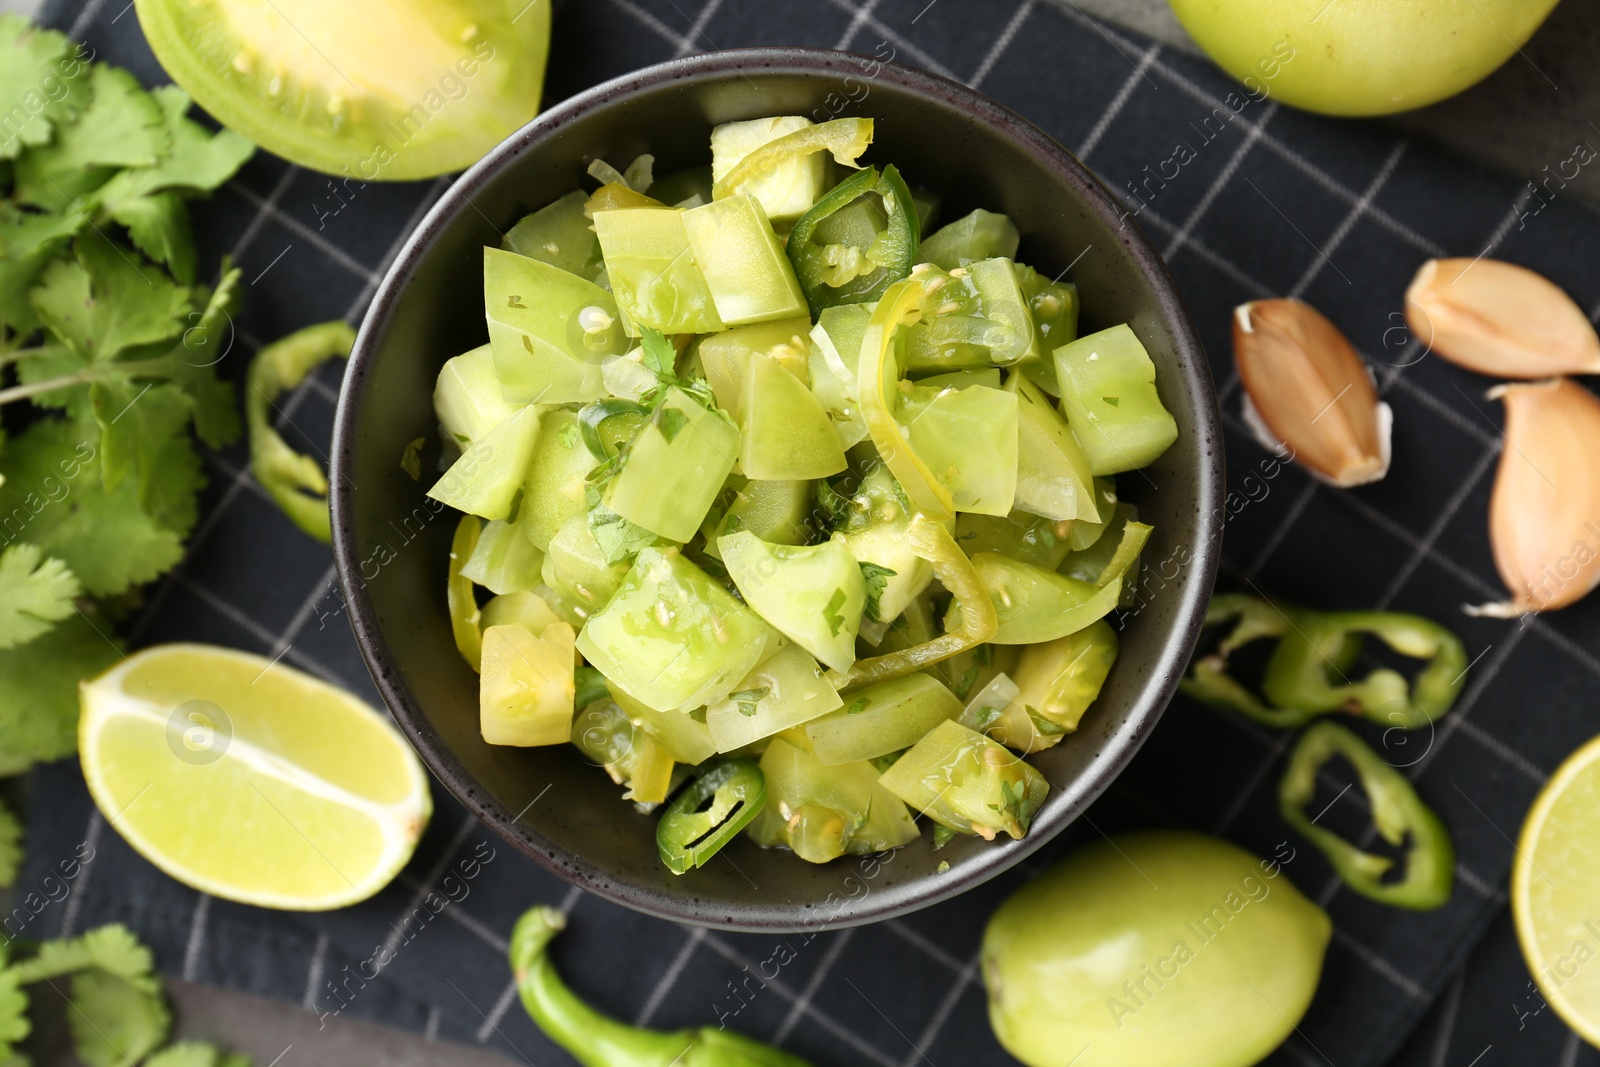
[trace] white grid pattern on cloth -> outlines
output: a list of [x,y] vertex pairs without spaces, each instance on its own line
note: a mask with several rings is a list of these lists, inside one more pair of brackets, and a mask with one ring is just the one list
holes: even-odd
[[[1372,205],[1370,192],[1358,195],[1323,172],[1264,129],[1271,114],[1263,116],[1258,122],[1242,120],[1248,145],[1260,144],[1312,178],[1329,191],[1351,203],[1353,210],[1346,218],[1345,233],[1360,217],[1369,217],[1391,232],[1431,255],[1443,254],[1439,249],[1391,216]],[[237,187],[234,191],[257,207],[258,213],[251,225],[258,230],[269,216],[303,238],[336,263],[365,280],[366,291],[357,303],[365,303],[380,274],[369,270],[338,247],[329,243],[314,231],[278,211],[271,197],[263,198]],[[1084,145],[1084,153],[1091,151],[1137,86],[1137,80],[1152,69],[1191,96],[1214,103],[1213,97],[1160,58],[1160,47],[1153,45],[1141,50],[1139,61],[1134,73]],[[878,0],[870,0],[864,5],[857,5],[844,0],[825,0],[832,6],[853,13],[850,38],[840,44],[847,47],[855,32],[864,26],[880,34],[922,65],[948,76],[950,72],[931,57],[879,20],[873,13]],[[627,0],[612,0],[613,5],[636,18],[687,54],[696,50],[694,34],[701,33],[723,0],[709,0],[688,36],[678,35],[648,12]],[[1194,239],[1188,231],[1193,225],[1175,226],[1146,209],[1140,217],[1149,219],[1158,227],[1173,234],[1174,245],[1189,248],[1202,258],[1225,270],[1237,280],[1249,278],[1246,273]],[[780,985],[775,985],[781,994],[789,997],[793,1003],[791,1014],[797,1019],[804,1015],[825,1019],[809,1005],[809,994],[823,979],[826,970],[838,957],[849,932],[845,931],[836,936],[821,967],[808,984],[808,989],[798,994]],[[1463,715],[1459,722],[1453,717],[1446,724],[1474,739],[1500,748],[1499,756],[1525,773],[1541,773],[1534,765],[1465,720]],[[1407,538],[1413,546],[1412,570],[1425,558],[1459,577],[1470,577],[1470,572],[1448,560],[1433,547],[1438,533],[1430,528],[1433,537]],[[957,979],[945,1001],[953,1006],[965,984],[971,981],[975,967],[971,961],[965,964],[929,951],[930,946],[925,939],[906,938],[931,956],[957,972]],[[973,81],[979,81],[1000,58],[1036,0],[1025,0],[1014,16],[1009,35],[1004,36],[990,52]],[[281,644],[286,650],[309,614],[304,606],[291,621],[292,625],[269,642],[274,648]],[[512,991],[508,989],[497,1002],[481,1033],[480,1041],[486,1039],[504,1013]],[[719,955],[734,961],[743,962],[735,951],[713,935],[703,937]],[[916,1046],[918,1050],[930,1045],[944,1019],[937,1014]],[[292,405],[302,392],[315,392],[327,397],[328,386],[313,378],[308,385],[289,400]],[[86,26],[103,5],[104,0],[90,0],[79,22]],[[1433,401],[1438,408],[1459,420],[1459,413],[1438,401],[1423,389],[1413,389],[1417,396]],[[241,484],[234,484],[208,518],[214,526],[214,516],[230,502]],[[857,1049],[876,1062],[893,1062],[869,1045]],[[1576,658],[1580,650],[1558,638],[1551,641]],[[224,612],[237,623],[248,616],[229,606]],[[492,944],[493,933],[480,927],[472,932]],[[653,993],[651,1006],[658,1002],[667,984],[665,975],[662,985]],[[1579,659],[1593,671],[1598,665],[1590,658],[1584,657]],[[258,624],[246,627],[258,636],[266,632]],[[1527,628],[1522,628],[1509,641],[1513,647]],[[241,483],[248,478],[248,470],[240,470],[236,482]],[[1136,45],[1111,30],[1112,34],[1133,49]],[[1485,674],[1499,668],[1494,659],[1485,668]],[[1079,11],[1073,16],[1086,23],[1093,21]],[[1374,956],[1370,961],[1381,970],[1382,958]],[[221,609],[225,602],[213,596],[213,605]],[[1502,664],[1510,655],[1509,647],[1498,659]],[[318,673],[329,676],[327,669],[310,666]],[[1546,627],[1538,627],[1542,635],[1552,639]],[[90,834],[102,826],[91,821]],[[903,924],[892,924],[898,933],[903,933]],[[852,1036],[834,1031],[841,1039],[848,1040]],[[286,188],[290,175],[286,175],[280,184]],[[1470,485],[1459,494],[1464,499],[1470,490]],[[70,929],[71,911],[63,929]],[[1479,436],[1493,436],[1484,434],[1481,427],[1476,427]],[[1257,283],[1251,283],[1262,292],[1268,291]],[[919,1053],[915,1049],[909,1062],[913,1062]],[[1306,1058],[1299,1050],[1293,1050],[1298,1058]],[[1445,731],[1441,730],[1440,744],[1446,739]],[[1103,24],[1094,22],[1095,28],[1102,29]],[[1514,214],[1504,228],[1509,231],[1509,222],[1514,220]],[[1436,528],[1442,531],[1444,523],[1438,523]],[[683,956],[685,964],[689,954],[686,950]],[[685,949],[690,950],[696,942],[691,942]],[[200,536],[201,528],[196,529],[196,538]],[[495,947],[503,949],[503,940]],[[1481,478],[1483,470],[1479,470],[1476,477]],[[1401,378],[1402,388],[1408,384]],[[320,585],[315,592],[323,592]]]

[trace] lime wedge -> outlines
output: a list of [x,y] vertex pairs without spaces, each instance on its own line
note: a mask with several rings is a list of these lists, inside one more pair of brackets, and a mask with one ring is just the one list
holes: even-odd
[[1511,875],[1511,901],[1515,926],[1525,959],[1544,998],[1567,1024],[1591,1044],[1600,1044],[1600,740],[1597,736],[1568,758],[1551,778],[1533,804],[1520,835]]
[[285,665],[243,652],[196,644],[169,644],[143,650],[81,686],[80,757],[90,792],[105,818],[139,853],[181,883],[225,899],[281,909],[320,910],[344,906],[371,897],[397,874],[412,854],[432,811],[426,773],[411,748],[386,718],[350,694]]

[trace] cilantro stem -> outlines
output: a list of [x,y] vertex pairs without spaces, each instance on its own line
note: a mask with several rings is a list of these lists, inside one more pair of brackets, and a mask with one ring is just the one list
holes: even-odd
[[0,367],[29,358],[54,352],[59,350],[48,346],[39,346],[31,348],[21,348],[9,351],[0,350]]
[[54,390],[111,378],[164,377],[170,375],[173,364],[169,358],[163,357],[149,360],[95,364],[70,374],[0,390],[0,406]]

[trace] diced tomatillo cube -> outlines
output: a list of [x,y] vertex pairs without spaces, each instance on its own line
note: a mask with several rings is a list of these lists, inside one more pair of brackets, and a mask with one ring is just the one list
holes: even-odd
[[480,684],[481,736],[490,744],[529,746],[565,743],[570,739],[574,696],[574,632],[568,624],[559,622],[547,626],[539,637],[518,625],[493,625],[484,632]]
[[855,642],[866,601],[866,589],[859,565],[843,542],[835,539],[819,545],[798,547],[768,544],[746,530],[717,539],[721,559],[746,602],[764,619],[830,667],[847,672],[855,659]]
[[811,329],[810,318],[803,316],[733,329],[704,337],[698,343],[697,350],[702,368],[720,406],[736,419],[740,418],[743,393],[752,353],[761,353],[770,357],[799,379],[804,380],[808,362],[808,335]]
[[686,211],[682,220],[692,252],[701,269],[719,317],[728,327],[759,323],[807,314],[809,309],[792,266],[758,201],[745,192]]
[[1012,510],[1018,481],[1018,403],[1015,394],[982,386],[959,389],[931,389],[916,386],[897,419],[908,429],[910,445],[949,494],[957,511],[1004,516]]
[[463,450],[519,410],[523,405],[505,401],[495,367],[491,346],[487,344],[447,360],[438,377],[433,396],[434,411],[443,431]]
[[613,685],[657,711],[687,711],[724,698],[762,659],[776,635],[761,619],[675,549],[646,548],[639,551],[632,569],[604,609],[590,618],[578,638],[578,649]]
[[943,722],[958,717],[964,706],[942,682],[928,675],[916,673],[843,693],[843,709],[809,723],[805,730],[821,762],[831,765],[875,758],[907,748]]
[[[825,188],[828,158],[825,153],[811,153],[784,163],[770,173],[748,183],[744,188],[757,198],[771,219],[789,221],[800,218],[813,204]],[[713,181],[721,181],[751,152],[773,140],[812,125],[812,121],[802,116],[779,116],[724,124],[714,128],[711,135]]]
[[545,413],[529,466],[520,513],[531,542],[547,551],[551,541],[566,520],[586,513],[586,475],[598,462],[582,441],[578,417],[572,411],[554,410]]
[[613,295],[588,280],[535,259],[492,248],[484,248],[485,309],[495,364],[505,398],[516,402],[553,404],[584,401],[604,396],[601,364],[627,350]]
[[684,223],[685,212],[672,207],[614,209],[595,213],[594,220],[612,290],[633,330],[645,325],[667,334],[711,333],[724,329],[702,269],[691,249]]
[[764,354],[751,352],[740,407],[741,444],[740,468],[747,477],[764,480],[816,479],[839,473],[847,464],[841,442],[820,402],[801,380]]
[[584,208],[589,196],[581,190],[574,191],[522,219],[503,238],[503,246],[506,250],[547,263],[591,281],[597,277],[603,265],[597,240]]
[[605,492],[604,504],[626,520],[668,540],[685,544],[695,535],[738,458],[741,437],[737,428],[721,411],[711,411],[674,386],[634,439],[626,461]]
[[1013,371],[1004,388],[1018,396],[1019,458],[1015,503],[1015,508],[1054,520],[1084,519],[1095,522],[1098,518],[1088,459],[1068,424],[1041,389],[1018,371]]
[[940,724],[895,762],[878,780],[885,788],[912,807],[952,830],[992,840],[1000,831],[1017,840],[1023,837],[1050,789],[1040,772],[994,741],[951,720]]
[[538,405],[528,405],[490,431],[469,447],[428,491],[429,496],[461,511],[491,519],[503,519],[509,514],[513,500],[522,487],[539,431],[540,418]]
[[1140,340],[1125,323],[1074,341],[1054,350],[1063,411],[1087,457],[1093,475],[1106,475],[1142,468],[1161,456],[1177,437],[1177,424],[1158,396],[1155,367]]
[[841,706],[841,699],[813,657],[797,644],[786,644],[782,649],[743,678],[729,696],[707,708],[706,723],[719,751],[729,752],[813,719]]
[[871,763],[861,762],[832,766],[823,765],[788,733],[773,739],[759,764],[767,785],[767,805],[746,832],[765,847],[788,846],[801,858],[814,863],[824,863],[845,854],[865,855],[895,848],[913,841],[919,832],[908,810],[898,798],[878,784],[878,772]]

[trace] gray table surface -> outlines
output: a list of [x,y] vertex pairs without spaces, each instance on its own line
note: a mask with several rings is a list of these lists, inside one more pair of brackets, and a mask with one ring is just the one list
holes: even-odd
[[[1436,139],[1455,152],[1521,178],[1535,180],[1545,164],[1564,159],[1578,141],[1600,142],[1600,132],[1586,116],[1600,112],[1600,66],[1593,61],[1600,48],[1600,0],[1566,0],[1521,54],[1479,86],[1440,105],[1388,120],[1412,133]],[[489,1051],[424,1039],[361,1022],[331,1019],[324,1024],[297,1006],[177,981],[168,984],[181,1036],[205,1039],[252,1054],[260,1066],[292,1060],[296,1067],[378,1067],[477,1067],[510,1062]],[[1121,23],[1185,51],[1198,51],[1161,0],[1060,0],[1065,3]],[[44,1008],[29,1049],[37,1063],[74,1064],[59,1013]],[[1585,171],[1568,191],[1600,206],[1600,173]],[[42,0],[0,0],[0,11],[33,15]]]

